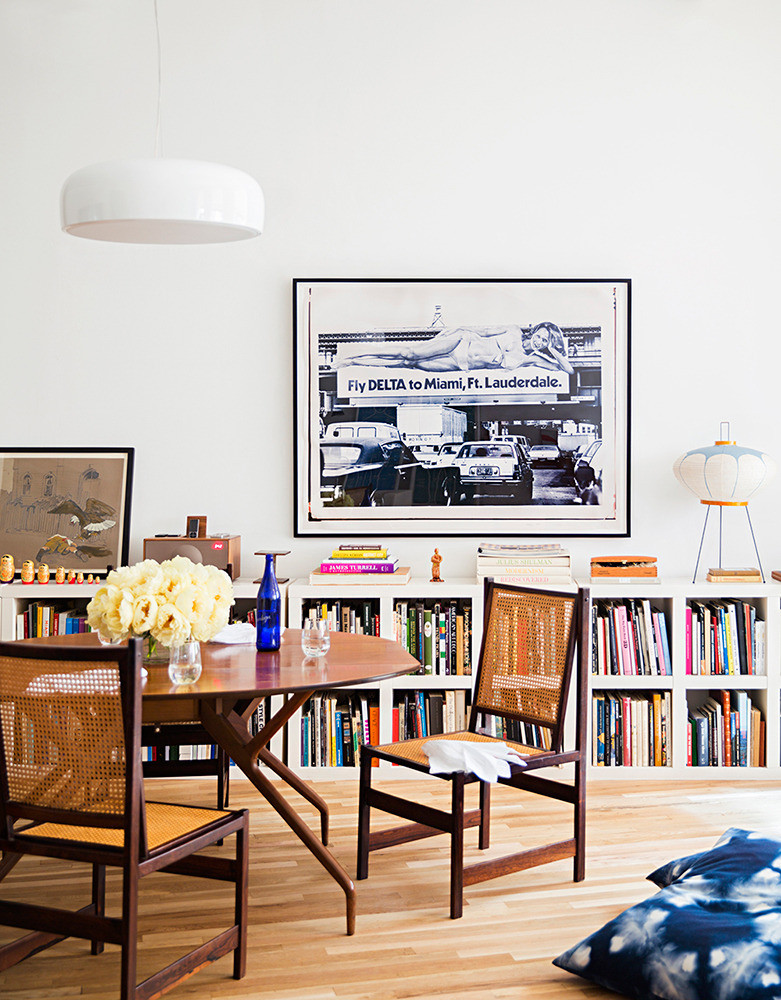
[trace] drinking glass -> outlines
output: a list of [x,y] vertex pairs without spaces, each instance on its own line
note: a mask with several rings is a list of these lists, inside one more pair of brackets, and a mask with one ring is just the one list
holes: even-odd
[[192,640],[170,647],[168,671],[170,680],[177,685],[191,684],[197,681],[200,676],[202,669],[200,642]]
[[302,637],[302,649],[307,657],[319,657],[325,655],[330,647],[330,635],[327,622],[324,618],[318,620],[306,618],[303,624]]

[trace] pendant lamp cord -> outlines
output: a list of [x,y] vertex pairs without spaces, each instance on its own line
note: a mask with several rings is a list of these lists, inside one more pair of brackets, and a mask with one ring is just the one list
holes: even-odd
[[157,159],[162,156],[161,119],[161,95],[162,85],[161,62],[161,46],[158,9],[157,0],[153,0],[154,4],[154,10],[156,34],[157,46],[157,105],[154,154]]

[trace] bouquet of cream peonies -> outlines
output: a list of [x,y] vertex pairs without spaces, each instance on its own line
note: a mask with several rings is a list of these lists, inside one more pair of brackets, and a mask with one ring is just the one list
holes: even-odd
[[234,603],[232,583],[227,573],[212,566],[196,564],[184,557],[178,556],[161,563],[148,559],[135,565],[112,570],[87,606],[87,623],[104,638],[120,641],[132,636],[149,637],[153,643],[168,647],[179,645],[189,640],[208,641],[227,624],[230,606]]

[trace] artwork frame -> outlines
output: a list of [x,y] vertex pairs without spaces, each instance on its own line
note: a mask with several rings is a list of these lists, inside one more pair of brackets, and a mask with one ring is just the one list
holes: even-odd
[[134,448],[111,448],[9,447],[0,449],[0,552],[12,555],[18,574],[22,561],[27,560],[101,575],[128,562],[134,457]]
[[[365,538],[418,535],[628,537],[630,532],[631,354],[631,279],[549,278],[297,278],[293,280],[295,445],[294,536],[361,536]],[[547,443],[558,453],[550,470],[544,468],[539,447]],[[591,443],[593,466],[574,469]],[[481,457],[487,443],[494,458],[491,465]]]

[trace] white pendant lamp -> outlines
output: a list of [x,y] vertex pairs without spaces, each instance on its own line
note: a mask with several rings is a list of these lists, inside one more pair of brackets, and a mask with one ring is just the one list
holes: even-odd
[[676,478],[694,494],[707,509],[693,580],[695,580],[710,509],[715,506],[719,508],[719,565],[721,569],[722,533],[722,512],[724,507],[741,507],[745,509],[757,559],[759,563],[759,574],[764,579],[755,538],[748,510],[748,502],[759,489],[771,478],[775,471],[775,463],[768,455],[758,450],[737,446],[736,442],[729,439],[729,422],[722,422],[720,429],[720,438],[714,445],[695,448],[679,457],[674,464],[673,469]]
[[[61,222],[63,230],[73,236],[111,242],[150,244],[197,244],[229,242],[251,238],[261,234],[264,220],[264,198],[259,183],[249,175],[232,167],[204,161],[156,157],[129,159],[91,165],[76,171],[64,183],[61,194]],[[156,153],[160,145],[161,55],[157,4],[154,0],[158,50],[158,92]]]
[[90,239],[126,243],[159,244],[192,244],[230,242],[258,236],[262,231],[264,211],[263,193],[258,183],[246,173],[225,165],[193,160],[162,158],[139,158],[96,164],[78,170],[66,180],[61,193],[62,228],[71,235]]

